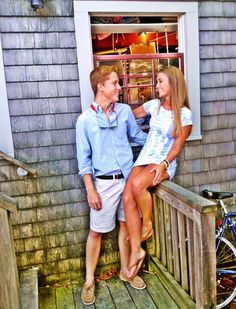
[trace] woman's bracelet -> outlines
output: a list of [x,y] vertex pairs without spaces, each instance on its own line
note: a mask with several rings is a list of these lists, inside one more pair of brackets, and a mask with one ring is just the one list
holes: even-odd
[[164,162],[166,166],[166,170],[168,168],[170,164],[168,160],[166,159],[164,159],[163,162]]

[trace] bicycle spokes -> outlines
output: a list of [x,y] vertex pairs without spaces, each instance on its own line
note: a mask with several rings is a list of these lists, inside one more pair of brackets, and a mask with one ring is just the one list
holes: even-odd
[[[218,249],[216,253],[217,273],[216,283],[217,287],[217,308],[222,308],[232,301],[236,294],[236,250],[232,244],[229,241],[222,237],[220,240],[220,243],[218,243]],[[219,241],[219,239],[216,240]]]

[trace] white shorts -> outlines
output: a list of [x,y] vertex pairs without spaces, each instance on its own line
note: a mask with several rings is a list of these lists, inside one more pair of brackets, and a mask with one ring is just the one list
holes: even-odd
[[101,233],[106,233],[111,231],[115,228],[116,222],[116,216],[119,221],[125,221],[125,217],[123,205],[122,200],[122,195],[125,184],[125,178],[119,179],[114,179],[108,180],[100,179],[96,178],[94,183],[97,191],[101,198],[102,202],[102,209],[98,210],[90,209],[90,230]]

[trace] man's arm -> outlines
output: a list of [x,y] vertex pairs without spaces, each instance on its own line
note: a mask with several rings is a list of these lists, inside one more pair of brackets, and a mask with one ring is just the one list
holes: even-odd
[[93,172],[92,161],[92,152],[85,126],[85,125],[81,119],[81,118],[77,120],[76,127],[76,141],[77,157],[79,170],[79,174],[82,176],[85,186],[87,194],[87,198],[89,206],[90,207],[97,210],[101,209],[102,205],[100,197],[97,192],[94,185],[92,177]]
[[140,106],[132,110],[133,113],[135,118],[141,118],[147,116],[147,114],[144,109],[143,105]]
[[[144,145],[146,141],[147,135],[147,133],[143,132],[140,127],[141,126],[138,126],[135,120],[134,115],[131,110],[131,108],[129,108],[128,113],[128,136],[130,140],[131,141],[136,143],[140,145]],[[144,110],[142,107],[143,111],[140,111],[139,115],[144,114]]]
[[100,210],[102,207],[102,202],[100,197],[95,188],[92,178],[91,174],[87,174],[83,176],[83,179],[85,186],[87,194],[87,198],[88,202],[90,208],[92,208],[96,210]]

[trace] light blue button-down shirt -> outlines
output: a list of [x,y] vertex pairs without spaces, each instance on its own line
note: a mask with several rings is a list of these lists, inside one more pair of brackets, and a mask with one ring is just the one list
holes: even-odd
[[110,116],[108,119],[102,111],[101,106],[99,106],[94,102],[93,104],[94,108],[91,107],[84,112],[79,117],[76,124],[76,137],[77,157],[80,175],[91,174],[95,177],[101,175],[110,175],[122,172],[126,179],[133,165],[133,156],[131,147],[129,142],[134,142],[140,145],[144,145],[146,140],[147,134],[142,131],[136,122],[130,107],[128,105],[115,102],[114,109],[110,108]]

